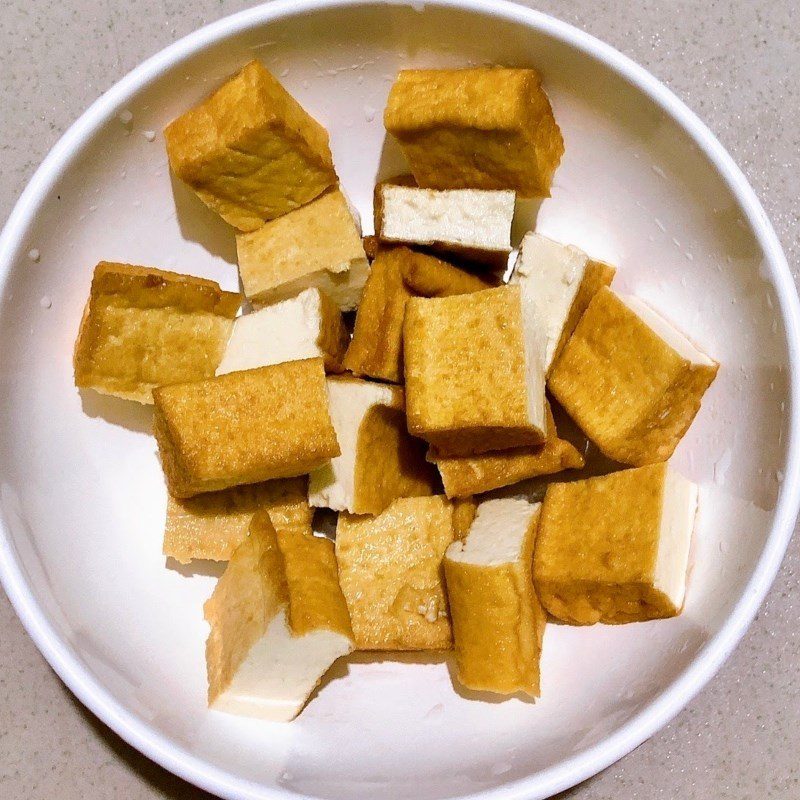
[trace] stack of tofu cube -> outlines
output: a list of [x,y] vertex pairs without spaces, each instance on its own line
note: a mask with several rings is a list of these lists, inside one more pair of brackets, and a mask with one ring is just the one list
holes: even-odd
[[[219,710],[277,720],[293,719],[332,663],[353,651],[454,651],[457,679],[466,689],[539,696],[539,659],[547,616],[573,624],[636,622],[679,614],[682,606],[698,489],[667,464],[697,412],[718,367],[647,305],[610,289],[615,269],[576,248],[529,231],[508,268],[516,199],[548,196],[565,145],[535,69],[409,70],[400,73],[389,95],[383,120],[406,154],[410,173],[380,182],[375,189],[374,235],[365,238],[337,178],[326,132],[256,60],[164,131],[171,171],[235,229],[242,297],[208,280],[147,267],[103,262],[96,267],[74,354],[76,386],[154,406],[153,426],[168,490],[164,554],[183,563],[206,558],[228,564],[204,610],[211,629],[206,648],[210,706]],[[551,398],[618,468],[608,474],[581,480],[585,454],[556,431]],[[335,540],[314,533],[314,509],[338,512]],[[541,504],[506,487],[549,475]]]

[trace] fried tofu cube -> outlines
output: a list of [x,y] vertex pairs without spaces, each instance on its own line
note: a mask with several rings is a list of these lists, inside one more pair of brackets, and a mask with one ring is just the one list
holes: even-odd
[[345,513],[340,514],[337,528],[336,551],[341,586],[349,609],[357,650],[410,650],[449,649],[452,643],[443,578],[442,561],[446,549],[455,537],[454,505],[441,495],[431,497],[398,499],[379,516],[356,516]]
[[453,518],[454,540],[460,540],[464,539],[469,531],[476,514],[478,505],[477,501],[471,497],[465,497],[463,498],[455,498],[451,501],[453,505]]
[[436,297],[463,294],[491,287],[490,279],[472,274],[431,256],[402,247],[380,251],[372,264],[355,322],[354,334],[344,359],[344,367],[355,374],[397,383],[403,382],[402,333],[406,302],[412,296]]
[[466,295],[435,299],[413,298],[408,301],[404,326],[404,350],[408,428],[411,433],[425,439],[443,455],[467,455],[512,447],[541,444],[545,439],[546,420],[543,370],[525,332],[520,287],[503,286]]
[[343,311],[352,310],[358,305],[369,270],[369,265],[362,242],[359,223],[342,192],[337,189],[323,195],[307,205],[268,223],[256,231],[237,235],[237,249],[240,275],[245,294],[254,306],[258,307],[290,297],[309,287],[316,287],[326,293]]
[[420,187],[438,189],[473,188],[484,189],[513,189],[522,197],[549,196],[553,175],[564,152],[563,140],[547,96],[542,88],[540,76],[534,69],[484,68],[401,71],[390,92],[384,116],[385,128],[398,139]]
[[252,61],[207,99],[172,122],[164,131],[170,167],[175,176],[192,188],[203,202],[230,224],[241,231],[250,231],[311,201],[337,182],[326,130],[312,118],[259,61]]
[[309,474],[309,501],[312,506],[360,514],[378,514],[399,497],[427,496],[434,493],[437,482],[435,470],[425,459],[425,443],[410,436],[407,430],[403,391],[398,387],[342,377],[328,379],[329,410],[342,454]]
[[340,309],[330,298],[318,289],[310,288],[293,297],[236,318],[220,364],[216,371],[218,375],[291,361],[319,357],[323,359],[327,372],[341,372],[343,358],[350,340]]
[[511,250],[511,230],[515,207],[515,193],[509,190],[489,190],[467,189],[434,190],[383,183],[376,190],[376,233],[383,242],[408,244],[426,247],[436,251],[494,267],[505,267]]
[[259,511],[267,511],[273,524],[279,532],[286,530],[311,530],[312,512],[307,499],[307,480],[304,476],[235,487],[184,499],[168,496],[163,551],[164,555],[185,564],[196,558],[226,562],[246,537],[252,517]]
[[637,298],[619,296],[606,287],[596,294],[552,370],[547,386],[570,416],[605,455],[619,462],[636,466],[668,460],[699,411],[703,395],[715,378],[719,366],[654,311]]
[[212,281],[146,267],[100,261],[94,271],[89,298],[84,313],[74,351],[74,374],[76,386],[147,404],[152,403],[152,390],[158,386],[211,377],[220,361],[240,303],[240,296],[236,293],[222,291],[219,285]]
[[684,604],[688,559],[698,500],[697,486],[680,475],[665,462],[622,471],[582,481],[550,484],[546,491],[534,558],[535,586],[545,609],[556,618],[573,624],[622,623],[669,617],[679,614]]
[[558,473],[564,470],[582,468],[585,463],[584,456],[569,442],[559,438],[550,408],[547,404],[547,439],[542,445],[511,449],[466,456],[440,456],[435,449],[431,449],[426,457],[438,467],[446,495],[450,498],[471,496],[514,484],[531,478]]
[[593,261],[577,247],[561,244],[531,231],[523,238],[510,283],[519,284],[522,290],[525,312],[533,317],[532,325],[538,331],[544,369],[547,375],[593,297],[602,287],[610,284],[615,272],[613,267],[603,262]]
[[274,721],[289,721],[298,714],[325,673],[337,659],[353,651],[353,642],[341,592],[334,578],[331,543],[308,541],[314,536],[300,533],[277,535],[267,513],[260,512],[252,519],[249,535],[235,551],[203,611],[211,629],[206,646],[209,706],[215,710]]
[[175,497],[182,498],[235,486],[306,474],[340,453],[329,411],[322,359],[308,359],[234,373],[206,380],[155,389],[154,431],[169,490]]
[[451,544],[446,551],[444,566],[452,625],[458,682],[469,689],[509,695],[521,692],[536,698],[540,692],[540,659],[546,616],[534,589],[532,577],[532,560],[541,504],[532,504],[525,500],[508,498],[485,501],[478,506],[477,513],[465,539]]
[[325,629],[340,633],[352,642],[353,638],[351,622],[345,599],[339,584],[338,569],[333,541],[324,537],[314,535],[310,528],[306,530],[276,528],[278,545],[282,554],[289,598],[289,624],[294,636],[302,636],[319,629]]

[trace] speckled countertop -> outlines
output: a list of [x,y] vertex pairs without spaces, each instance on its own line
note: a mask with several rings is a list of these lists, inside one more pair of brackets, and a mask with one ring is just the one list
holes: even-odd
[[[795,3],[789,1],[667,0],[634,3],[627,0],[544,0],[529,4],[574,23],[622,50],[665,82],[705,120],[744,169],[770,215],[795,270],[800,256],[800,54],[800,30],[791,18]],[[765,604],[744,640],[716,678],[670,725],[612,768],[560,797],[575,800],[656,800],[660,798],[739,800],[750,798],[800,799],[800,587],[800,539],[796,537]],[[239,0],[195,0],[190,4],[168,0],[3,0],[0,18],[0,220],[5,218],[32,172],[61,133],[101,93],[144,58],[201,25],[252,4]],[[205,795],[139,755],[82,707],[56,677],[22,629],[5,597],[0,594],[0,792],[3,800],[111,798],[199,798]]]

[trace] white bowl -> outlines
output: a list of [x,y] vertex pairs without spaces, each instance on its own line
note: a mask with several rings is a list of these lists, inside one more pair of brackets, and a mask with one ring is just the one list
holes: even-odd
[[[189,781],[228,798],[315,796],[327,798],[540,798],[578,782],[621,757],[670,719],[713,674],[743,633],[772,581],[790,536],[798,506],[798,302],[784,255],[753,191],[714,137],[680,101],[641,68],[584,33],[526,8],[488,0],[441,0],[429,5],[313,0],[278,1],[223,20],[183,39],[137,68],[92,106],[54,148],[20,199],[0,239],[0,370],[4,407],[0,425],[0,504],[3,521],[0,562],[3,584],[27,630],[62,679],[95,714],[142,752]],[[540,206],[537,229],[618,265],[617,285],[653,303],[723,364],[720,374],[675,459],[682,470],[704,487],[686,610],[675,620],[617,627],[548,626],[544,646],[542,699],[537,704],[472,702],[456,694],[444,662],[353,659],[292,725],[261,723],[206,711],[201,604],[212,590],[214,568],[201,575],[166,567],[160,551],[165,492],[146,409],[74,389],[70,356],[93,267],[100,258],[161,266],[235,283],[233,235],[185,189],[170,182],[161,133],[164,125],[257,55],[332,133],[332,147],[343,183],[368,220],[374,177],[401,169],[397,151],[385,138],[380,116],[390,83],[399,67],[484,63],[535,65],[542,73],[567,145],[552,197]],[[117,116],[126,109],[134,115],[127,127]]]

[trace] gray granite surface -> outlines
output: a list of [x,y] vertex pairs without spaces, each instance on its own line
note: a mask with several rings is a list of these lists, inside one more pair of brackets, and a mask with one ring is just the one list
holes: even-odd
[[[727,0],[639,2],[624,0],[544,0],[530,4],[598,35],[649,69],[698,112],[740,164],[764,203],[795,271],[800,255],[800,32],[797,7],[793,0]],[[562,796],[574,800],[743,800],[750,798],[800,799],[800,538],[796,537],[764,607],[740,646],[712,683],[666,728],[613,767]],[[235,0],[1,0],[0,19],[0,220],[4,220],[31,174],[60,134],[97,96],[147,56],[203,24],[252,4]],[[22,629],[5,597],[0,593],[0,796],[3,800],[200,798],[205,795],[149,762],[83,709],[53,673]]]

